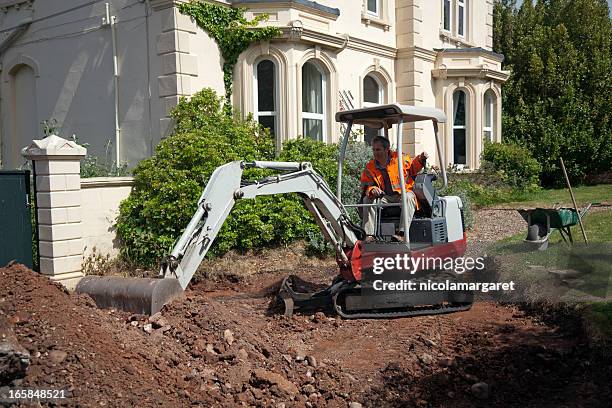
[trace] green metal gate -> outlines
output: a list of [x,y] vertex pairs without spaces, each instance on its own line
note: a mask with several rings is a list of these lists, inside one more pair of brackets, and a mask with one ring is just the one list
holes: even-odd
[[30,171],[0,170],[0,268],[13,260],[32,268],[32,230],[30,201]]

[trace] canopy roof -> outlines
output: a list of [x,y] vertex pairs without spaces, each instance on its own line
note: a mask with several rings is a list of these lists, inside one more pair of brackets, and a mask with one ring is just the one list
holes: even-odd
[[374,128],[390,128],[393,124],[397,124],[401,119],[405,122],[414,122],[428,120],[432,120],[441,123],[446,123],[446,114],[441,110],[436,108],[426,107],[419,107],[394,103],[395,104],[380,105],[359,109],[337,112],[335,118],[337,122],[348,122],[352,120],[354,124],[363,125]]

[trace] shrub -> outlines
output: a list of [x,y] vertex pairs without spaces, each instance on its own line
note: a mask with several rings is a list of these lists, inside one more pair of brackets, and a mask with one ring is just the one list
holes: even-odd
[[512,187],[528,189],[539,185],[539,177],[543,167],[533,157],[527,148],[513,143],[486,143],[482,153],[482,170],[496,172],[498,176]]
[[[225,113],[221,99],[211,89],[205,89],[188,100],[182,99],[172,114],[175,124],[174,133],[159,144],[153,157],[142,161],[134,170],[134,187],[130,196],[122,202],[116,230],[123,241],[122,254],[125,260],[145,266],[153,266],[169,251],[195,212],[198,198],[215,168],[233,160],[274,160],[274,147],[270,134],[250,118],[243,120],[236,115],[229,117]],[[254,200],[239,200],[221,229],[209,253],[213,255],[220,255],[231,249],[243,250],[256,249],[271,245],[286,244],[298,239],[305,239],[317,233],[318,228],[297,194],[261,196]],[[335,183],[338,147],[304,139],[287,142],[280,154],[279,161],[311,161],[313,165],[333,187]],[[245,169],[242,179],[259,179],[273,173],[259,169]]]
[[[270,134],[250,119],[244,120],[224,114],[220,98],[211,89],[206,89],[192,97],[190,101],[182,99],[172,114],[176,126],[174,134],[160,142],[153,157],[140,162],[133,171],[134,185],[131,195],[121,203],[116,229],[123,242],[122,255],[126,260],[145,266],[152,266],[171,249],[174,243],[195,212],[197,201],[208,179],[216,167],[234,160],[270,160],[273,156],[274,148]],[[253,206],[262,214],[261,202],[245,202],[237,203],[235,210],[238,219],[223,226],[212,252],[223,252],[232,247],[251,247],[271,240],[273,227],[257,216],[252,216]],[[264,176],[264,172],[257,169],[245,169],[244,178]]]
[[478,171],[470,172],[458,172],[451,168],[447,169],[448,181],[448,186],[445,190],[441,188],[442,182],[440,177],[436,183],[442,195],[456,195],[462,198],[463,201],[468,203],[465,211],[466,221],[466,225],[472,226],[472,207],[480,207],[509,202],[525,201],[531,198],[533,193],[541,189],[537,184],[523,185],[517,187],[510,184],[504,171],[496,171],[491,164],[485,164]]
[[474,218],[472,208],[472,201],[470,198],[471,189],[474,184],[464,180],[457,180],[450,171],[447,171],[448,179],[448,186],[445,188],[441,187],[442,183],[441,177],[434,183],[438,189],[438,194],[441,196],[458,196],[461,200],[463,205],[464,221],[467,229],[471,229],[474,224]]
[[284,144],[277,160],[284,161],[296,161],[303,162],[307,161],[312,163],[314,169],[319,172],[335,193],[336,188],[338,155],[338,149],[337,145],[331,145],[316,141],[309,138],[297,138],[299,139],[289,141]]
[[96,156],[87,154],[81,163],[80,172],[81,178],[106,177],[121,177],[130,175],[127,164],[123,164],[117,167],[115,160],[110,162],[108,160],[102,161]]

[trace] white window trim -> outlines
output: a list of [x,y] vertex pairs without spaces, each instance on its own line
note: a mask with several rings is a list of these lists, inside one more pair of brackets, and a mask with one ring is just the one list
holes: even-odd
[[[441,30],[446,33],[450,34],[452,32],[453,24],[453,0],[441,0]],[[449,3],[449,17],[448,24],[449,26],[447,30],[444,26],[444,7],[447,2]]]
[[[451,162],[458,170],[462,170],[468,166],[469,151],[468,148],[468,117],[469,109],[468,105],[469,101],[467,92],[461,89],[457,89],[453,91],[452,104],[452,110],[453,114],[452,119],[452,130],[450,148],[451,146]],[[455,163],[455,155],[454,148],[455,144],[454,140],[455,134],[455,130],[465,130],[466,163]],[[463,92],[464,96],[465,112],[464,125],[455,125],[456,120],[455,116],[454,93],[457,92]]]
[[[313,63],[321,75],[322,79],[322,107],[323,113],[317,113],[307,112],[303,111],[304,108],[302,107],[302,115],[301,121],[302,135],[305,137],[311,137],[306,135],[303,123],[303,119],[307,119],[322,120],[322,142],[328,143],[327,136],[327,97],[328,95],[326,74],[316,65],[318,64],[308,61],[306,63]],[[303,86],[301,91],[304,92]]]
[[[467,0],[456,0],[456,35],[460,38],[465,39],[467,30]],[[459,33],[459,25],[460,27],[459,14],[460,16],[459,10],[463,7],[463,16],[462,20],[463,26],[463,33]]]
[[[494,96],[491,91],[486,91],[483,98],[484,99],[483,104],[484,104],[483,111],[483,138],[491,142],[495,141],[494,134],[495,122],[494,111],[495,113],[494,104]],[[490,122],[488,127],[486,121],[486,116],[487,110],[489,113]],[[490,136],[486,138],[486,132],[490,132]],[[487,94],[489,99],[490,103],[487,103]]]
[[[254,65],[253,73],[254,77],[253,79],[254,89],[254,119],[258,122],[260,116],[274,116],[274,125],[275,133],[274,138],[279,140],[278,117],[278,97],[278,93],[279,89],[278,82],[277,66],[273,60],[263,58],[265,59],[258,60]],[[275,91],[273,96],[274,100],[275,111],[259,111],[259,103],[258,80],[258,65],[264,61],[269,61],[273,64],[274,68],[274,75]]]
[[[472,19],[470,7],[471,3],[470,0],[441,0],[440,5],[441,9],[440,18],[440,27],[439,32],[441,39],[445,42],[449,42],[455,44],[461,44],[465,46],[475,47],[476,45],[471,42],[473,38],[473,34],[471,31],[471,23]],[[449,26],[448,30],[444,28],[444,5],[445,1],[449,1],[450,7]],[[463,8],[463,34],[459,34],[459,8]]]
[[[374,75],[367,74],[362,81],[363,94],[362,103],[363,108],[369,107],[376,106],[380,104],[384,104],[385,98],[384,100],[385,94],[385,88],[382,82]],[[367,77],[372,78],[378,86],[378,97],[379,103],[369,102],[365,102],[365,87],[363,83]],[[365,142],[365,127],[364,125],[363,138],[362,142]],[[378,130],[378,135],[383,135],[383,129]]]
[[371,11],[368,7],[368,0],[365,0],[365,10],[367,15],[374,16],[378,18],[381,18],[381,0],[376,0],[376,9],[375,11]]
[[[467,140],[468,136],[467,127],[466,125],[454,125],[454,118],[453,120],[453,124],[452,131],[453,129],[451,148],[452,146],[452,154],[451,158],[452,158],[453,165],[460,166],[467,166],[468,157],[467,156]],[[454,135],[455,130],[465,130],[465,134],[466,154],[466,163],[455,163],[454,145],[454,139],[455,133]]]
[[[385,96],[384,91],[385,91],[383,83],[379,80],[376,76],[367,74],[362,81],[362,84],[364,80],[365,82],[365,78],[371,78],[375,81],[378,86],[378,98],[379,102],[378,103],[362,101],[363,105],[363,107],[367,107],[376,106],[380,104],[383,104],[385,99],[384,98]],[[362,85],[364,89],[364,94],[363,99],[365,99],[365,86]]]

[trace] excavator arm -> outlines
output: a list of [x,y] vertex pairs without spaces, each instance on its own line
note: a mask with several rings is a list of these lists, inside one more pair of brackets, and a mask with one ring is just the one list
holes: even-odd
[[[214,171],[199,200],[196,212],[176,243],[172,251],[162,262],[160,276],[166,278],[176,278],[182,288],[186,288],[213,242],[237,200],[275,194],[296,193],[300,195],[326,238],[331,242],[341,260],[348,261],[343,248],[352,248],[357,241],[357,236],[344,207],[330,189],[326,182],[312,167],[309,162],[273,162],[257,161],[249,163],[235,161],[219,167]],[[286,172],[251,183],[243,183],[242,178],[243,170],[250,167],[276,170]]]

